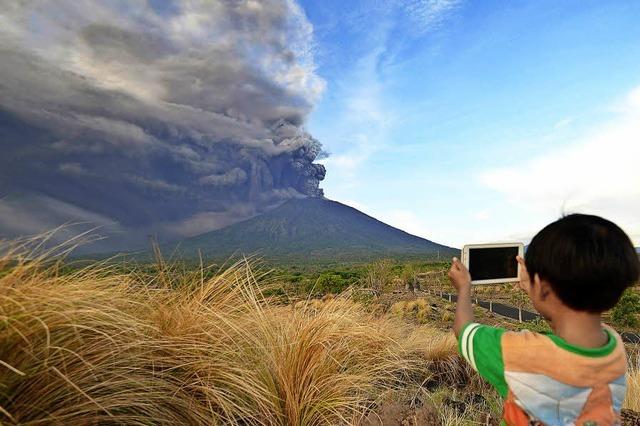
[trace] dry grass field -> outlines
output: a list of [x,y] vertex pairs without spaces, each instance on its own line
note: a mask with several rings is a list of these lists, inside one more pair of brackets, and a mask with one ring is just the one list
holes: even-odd
[[[244,261],[213,273],[204,267],[180,272],[163,263],[153,274],[134,269],[124,272],[107,261],[68,271],[49,254],[34,258],[19,247],[0,258],[0,424],[93,424],[208,424],[303,425],[344,424],[380,425],[443,424],[496,424],[501,410],[499,398],[457,357],[455,338],[430,319],[427,300],[402,301],[380,309],[381,304],[357,301],[349,291],[339,296],[286,303],[267,296],[262,275],[253,271],[251,262]],[[627,407],[640,410],[640,377],[635,369],[631,374]],[[447,306],[437,313],[441,322],[449,319]]]

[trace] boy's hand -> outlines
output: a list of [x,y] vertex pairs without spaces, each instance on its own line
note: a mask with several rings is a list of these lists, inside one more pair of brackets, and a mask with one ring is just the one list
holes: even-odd
[[531,287],[531,282],[525,262],[524,258],[518,255],[516,258],[520,268],[520,276],[519,287],[524,290],[528,295]]
[[456,288],[458,295],[456,306],[456,310],[453,327],[455,335],[459,338],[462,330],[466,324],[474,321],[474,314],[471,302],[471,277],[469,272],[465,266],[458,259],[454,257],[452,263],[449,273],[449,277],[453,286]]
[[452,264],[448,275],[452,284],[459,293],[464,290],[470,289],[471,285],[471,277],[469,272],[465,266],[455,256],[452,261]]

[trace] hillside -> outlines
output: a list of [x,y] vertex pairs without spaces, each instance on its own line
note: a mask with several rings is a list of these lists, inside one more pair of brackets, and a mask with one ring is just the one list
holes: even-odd
[[268,259],[297,259],[313,261],[348,261],[367,260],[380,257],[429,258],[445,257],[459,252],[458,250],[415,236],[388,225],[353,208],[335,201],[319,198],[307,198],[288,201],[275,209],[264,214],[222,229],[200,235],[180,242],[179,251],[188,256],[193,256],[200,250],[205,257],[212,258],[226,258],[234,254],[252,254],[257,253]]

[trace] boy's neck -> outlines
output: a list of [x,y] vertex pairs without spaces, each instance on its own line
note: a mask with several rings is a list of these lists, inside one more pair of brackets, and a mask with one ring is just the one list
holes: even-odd
[[603,330],[601,315],[587,312],[579,312],[567,309],[557,313],[552,319],[550,324],[554,333],[570,344],[586,348],[597,348],[605,345],[608,340],[608,334]]

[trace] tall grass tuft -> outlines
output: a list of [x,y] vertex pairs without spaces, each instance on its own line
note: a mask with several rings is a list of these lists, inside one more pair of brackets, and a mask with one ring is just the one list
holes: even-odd
[[395,319],[368,314],[362,306],[344,298],[282,306],[271,304],[260,292],[259,278],[254,275],[250,262],[243,261],[213,275],[204,269],[191,273],[178,273],[161,261],[153,274],[132,270],[124,273],[107,262],[69,271],[47,256],[26,255],[19,250],[5,250],[0,265],[0,424],[230,424],[301,425],[355,423],[389,390],[403,385],[421,371],[424,355],[405,346],[410,331]]
[[640,353],[638,347],[634,345],[633,347],[628,347],[627,350],[628,357],[627,380],[627,390],[623,408],[635,411],[636,412],[640,412]]

